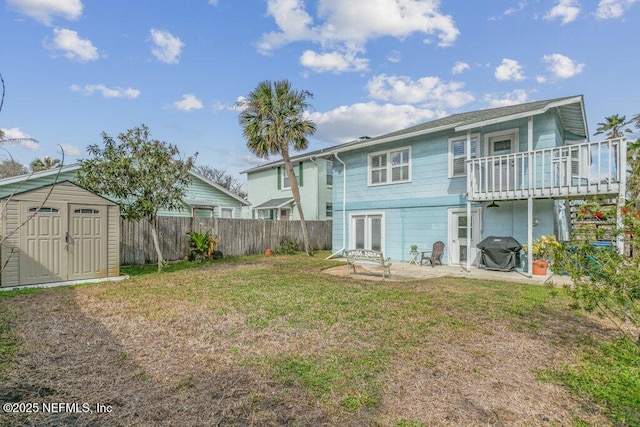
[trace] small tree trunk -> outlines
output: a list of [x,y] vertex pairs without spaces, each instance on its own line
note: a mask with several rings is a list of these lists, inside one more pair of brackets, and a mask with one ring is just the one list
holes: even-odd
[[159,240],[157,230],[157,217],[152,220],[148,220],[151,225],[151,230],[153,241],[157,256],[158,262],[157,260],[158,270],[156,271],[160,272],[162,271],[163,257],[159,243]]
[[287,170],[291,189],[295,204],[296,204],[300,219],[303,236],[304,249],[307,255],[308,256],[312,256],[312,250],[310,246],[307,227],[304,217],[303,210],[300,200],[300,192],[296,176],[291,162],[286,144],[283,145],[282,150],[283,161]]

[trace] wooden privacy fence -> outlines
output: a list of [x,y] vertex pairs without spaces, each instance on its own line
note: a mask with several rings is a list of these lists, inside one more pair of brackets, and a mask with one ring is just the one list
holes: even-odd
[[[302,229],[299,221],[284,221],[245,219],[216,219],[177,217],[158,217],[158,235],[164,260],[174,261],[189,257],[190,253],[187,233],[193,230],[201,233],[213,228],[213,233],[218,235],[219,241],[216,249],[222,251],[225,256],[236,256],[262,253],[268,248],[279,250],[281,238],[288,238],[298,242],[300,249],[303,245]],[[131,221],[120,219],[120,263],[123,265],[157,263],[157,257],[153,242],[150,226],[147,221]],[[317,250],[331,248],[332,232],[332,221],[306,221],[311,247]]]

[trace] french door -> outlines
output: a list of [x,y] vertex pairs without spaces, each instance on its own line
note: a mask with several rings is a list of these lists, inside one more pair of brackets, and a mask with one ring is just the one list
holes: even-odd
[[383,214],[361,214],[357,215],[352,215],[350,221],[350,249],[367,249],[380,251],[384,252],[384,218]]

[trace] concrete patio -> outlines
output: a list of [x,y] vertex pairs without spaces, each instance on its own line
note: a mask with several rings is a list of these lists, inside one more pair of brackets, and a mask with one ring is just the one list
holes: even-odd
[[433,267],[426,265],[421,266],[404,262],[393,262],[391,268],[391,275],[383,279],[382,274],[382,268],[363,266],[356,266],[357,274],[349,273],[346,264],[325,270],[325,273],[339,276],[352,277],[356,279],[379,281],[383,280],[396,282],[443,277],[459,277],[488,280],[496,280],[521,283],[544,285],[552,283],[556,286],[562,286],[566,284],[571,284],[571,280],[566,276],[553,275],[551,274],[543,276],[534,275],[530,277],[525,273],[516,271],[506,272],[481,269],[472,266],[469,273],[463,267],[446,265]]

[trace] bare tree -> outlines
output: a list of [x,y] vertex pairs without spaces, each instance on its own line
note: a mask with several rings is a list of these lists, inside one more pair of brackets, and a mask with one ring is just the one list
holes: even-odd
[[247,199],[247,191],[245,183],[227,173],[226,170],[214,168],[206,165],[199,165],[194,169],[199,173],[212,181],[244,199]]

